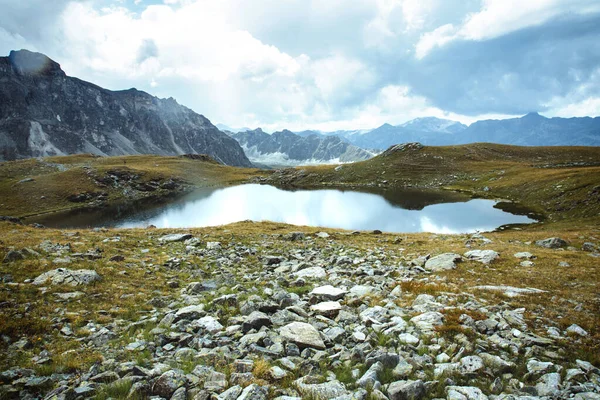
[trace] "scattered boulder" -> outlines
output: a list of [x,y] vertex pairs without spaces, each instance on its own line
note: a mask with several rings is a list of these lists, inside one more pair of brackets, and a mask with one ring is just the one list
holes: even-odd
[[538,246],[551,249],[563,248],[567,246],[568,246],[568,242],[560,238],[556,237],[551,237],[553,238],[542,239],[544,240],[539,240],[535,242],[537,246]]
[[462,257],[460,255],[453,253],[445,253],[433,257],[427,260],[424,265],[425,269],[433,272],[437,272],[454,269],[456,268],[456,263],[462,261]]
[[341,309],[341,304],[337,301],[325,301],[327,302],[322,302],[311,306],[311,310],[320,315],[331,318],[337,315]]
[[22,260],[26,258],[25,257],[20,251],[16,250],[10,250],[6,255],[3,260],[2,262],[6,264],[9,263]]
[[313,326],[307,323],[299,322],[293,322],[279,329],[280,334],[284,340],[291,342],[302,348],[310,347],[322,350],[325,349],[325,345],[318,332]]
[[432,333],[437,325],[438,326],[443,325],[443,315],[439,312],[427,312],[411,318],[410,322],[414,324],[417,328],[423,332],[428,333]]
[[152,387],[152,391],[153,395],[158,396],[169,399],[174,394],[176,390],[186,385],[186,380],[184,372],[180,370],[170,370],[165,372],[157,379]]
[[392,400],[419,400],[424,398],[426,393],[425,387],[424,383],[420,380],[405,380],[401,381],[398,381],[391,383],[387,390],[389,399]]
[[67,284],[73,286],[86,285],[103,280],[96,271],[83,269],[79,270],[72,270],[64,268],[59,268],[44,273],[38,276],[33,282],[34,285],[41,285],[49,282],[54,285]]
[[261,327],[266,326],[271,326],[272,322],[269,316],[259,311],[254,311],[246,317],[242,325],[242,332],[246,333],[253,329],[258,331]]
[[302,394],[303,398],[307,398],[319,400],[323,400],[339,398],[348,394],[349,393],[343,384],[336,380],[322,383],[318,383],[313,380],[312,381],[310,376],[305,376],[295,381],[294,385],[298,391]]
[[484,395],[480,388],[475,387],[461,386],[448,386],[446,388],[447,400],[488,400],[488,396]]
[[182,242],[184,241],[192,238],[192,234],[169,234],[159,238],[159,242],[163,243],[178,242]]
[[465,253],[464,257],[470,260],[477,261],[484,264],[490,264],[499,257],[499,253],[493,250],[472,250]]
[[315,279],[324,278],[327,274],[325,270],[321,267],[311,267],[300,270],[294,273],[294,276],[298,278],[311,278]]
[[336,288],[330,285],[324,285],[326,286],[321,286],[313,289],[310,294],[319,298],[333,301],[338,300],[344,297],[347,291],[342,289]]

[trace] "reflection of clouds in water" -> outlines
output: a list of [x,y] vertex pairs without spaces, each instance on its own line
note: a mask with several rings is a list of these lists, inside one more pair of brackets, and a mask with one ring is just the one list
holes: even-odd
[[434,223],[430,218],[426,216],[422,216],[420,219],[420,226],[422,231],[427,232],[431,232],[444,234],[448,234],[459,233],[460,231],[455,229],[451,229],[446,226],[441,226]]
[[473,200],[463,203],[438,204],[426,207],[422,210],[407,210],[395,207],[378,195],[355,192],[343,192],[336,190],[323,190],[290,192],[263,185],[244,185],[217,190],[202,198],[172,207],[168,207],[159,215],[145,219],[133,219],[120,226],[127,227],[151,224],[161,227],[184,227],[220,225],[248,219],[256,221],[267,220],[292,224],[363,230],[380,229],[386,231],[406,232],[425,231],[441,233],[473,232],[477,230],[490,230],[507,223],[530,222],[527,217],[511,215],[500,210],[493,208],[494,202],[490,200]]

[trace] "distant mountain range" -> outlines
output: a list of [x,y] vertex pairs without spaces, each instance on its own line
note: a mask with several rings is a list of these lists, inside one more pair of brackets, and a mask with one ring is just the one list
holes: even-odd
[[324,135],[338,135],[358,147],[383,150],[395,144],[410,142],[419,142],[425,145],[449,145],[482,142],[528,146],[555,146],[564,145],[600,146],[600,117],[592,118],[588,117],[578,118],[547,118],[536,113],[531,113],[519,118],[499,120],[486,120],[478,121],[468,126],[455,121],[440,119],[432,117],[415,119],[401,125],[394,126],[389,124],[385,124],[375,129],[366,131],[342,131],[322,133]]
[[222,132],[203,116],[179,104],[173,99],[159,99],[139,90],[110,91],[76,78],[66,76],[59,64],[42,54],[22,50],[11,52],[8,57],[0,57],[0,160],[81,153],[90,153],[102,155],[149,154],[170,155],[193,154],[207,154],[221,163],[234,166],[251,167],[252,165],[237,142]]
[[411,142],[419,142],[425,145],[450,145],[483,142],[528,146],[600,146],[600,117],[562,118],[547,118],[537,113],[530,113],[522,117],[500,120],[484,120],[478,121],[468,126],[456,121],[449,120],[432,117],[418,118],[397,126],[386,124],[371,130],[361,130],[324,132],[312,130],[296,132],[297,136],[306,137],[312,136],[329,137],[339,137],[352,144],[364,149],[384,150],[395,144]]
[[361,161],[373,157],[375,153],[364,150],[347,142],[336,136],[327,136],[316,134],[302,136],[287,130],[268,134],[260,129],[250,130],[239,132],[226,132],[239,142],[248,157],[252,162],[272,166],[287,166],[313,164],[333,163]]

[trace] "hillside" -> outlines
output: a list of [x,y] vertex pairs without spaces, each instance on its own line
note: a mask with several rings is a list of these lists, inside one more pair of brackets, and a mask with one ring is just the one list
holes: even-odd
[[267,182],[300,187],[318,187],[325,186],[346,187],[423,188],[438,188],[465,191],[482,198],[502,198],[518,202],[551,219],[580,218],[597,218],[600,213],[600,147],[522,147],[482,143],[454,146],[430,147],[415,143],[393,146],[380,155],[369,160],[340,167],[325,166],[280,170],[265,178]]
[[84,81],[66,75],[57,63],[42,54],[22,50],[10,52],[9,57],[0,57],[0,160],[86,153],[101,155],[124,155],[147,154],[170,155],[193,154],[208,154],[219,162],[228,165],[248,167],[252,165],[237,142],[218,130],[208,119],[179,104],[173,99],[159,99],[139,90],[110,91]]
[[207,186],[220,186],[243,182],[256,175],[256,169],[223,166],[206,156],[198,155],[175,156],[169,157],[149,155],[104,157],[87,154],[20,160],[0,163],[0,215],[22,217],[51,212],[78,209],[92,209],[114,204],[131,204],[142,201],[164,202],[170,198]]

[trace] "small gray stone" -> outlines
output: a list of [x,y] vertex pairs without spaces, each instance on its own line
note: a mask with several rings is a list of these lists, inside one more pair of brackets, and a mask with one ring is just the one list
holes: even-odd
[[152,393],[155,395],[160,396],[164,398],[170,398],[175,392],[178,388],[182,387],[186,384],[186,380],[183,371],[179,370],[170,370],[163,373],[155,382],[152,388]]
[[460,386],[447,386],[446,389],[447,396],[447,400],[488,400],[488,398],[480,389],[476,387]]
[[266,400],[267,398],[268,391],[266,388],[253,383],[245,388],[240,395],[237,400]]
[[573,324],[566,329],[567,334],[578,335],[578,336],[585,337],[589,335],[587,331],[586,331],[578,325],[577,324]]
[[390,384],[388,388],[388,396],[390,400],[418,400],[424,398],[426,392],[424,384],[421,380],[407,380],[405,381],[397,381]]
[[205,315],[204,309],[204,305],[191,305],[179,309],[175,314],[175,322],[182,320],[194,320],[199,318]]
[[243,390],[241,386],[237,385],[235,385],[225,391],[219,395],[217,396],[217,400],[235,400],[239,397]]
[[253,329],[258,331],[261,327],[266,326],[271,326],[272,322],[269,316],[259,311],[253,311],[247,316],[245,320],[242,324],[242,332],[246,333]]
[[321,267],[311,267],[300,270],[294,273],[295,278],[310,278],[315,279],[324,278],[327,274],[325,270]]

